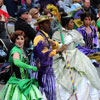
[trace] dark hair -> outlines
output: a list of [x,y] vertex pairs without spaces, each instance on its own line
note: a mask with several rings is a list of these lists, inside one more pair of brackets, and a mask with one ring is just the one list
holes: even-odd
[[97,10],[99,13],[100,9],[100,4],[98,4],[97,6]]
[[82,0],[82,2],[85,2],[85,0]]
[[70,23],[68,22],[72,19],[75,19],[72,17],[68,17],[68,14],[67,13],[63,13],[61,16],[61,23],[63,27],[64,27]]
[[11,38],[10,36],[11,41],[15,43],[16,40],[18,36],[23,36],[25,40],[25,42],[29,40],[28,39],[25,34],[24,31],[20,30],[16,30],[11,36]]
[[81,19],[81,21],[85,21],[83,20],[87,17],[91,17],[91,21],[92,19],[92,15],[88,12],[84,12],[86,13],[83,13],[80,15]]

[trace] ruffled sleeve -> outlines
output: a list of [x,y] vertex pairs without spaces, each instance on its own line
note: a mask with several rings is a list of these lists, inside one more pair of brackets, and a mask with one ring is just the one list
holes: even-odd
[[82,34],[81,34],[76,30],[72,30],[71,34],[75,43],[77,43],[82,46],[86,45],[85,44],[85,42],[84,42]]

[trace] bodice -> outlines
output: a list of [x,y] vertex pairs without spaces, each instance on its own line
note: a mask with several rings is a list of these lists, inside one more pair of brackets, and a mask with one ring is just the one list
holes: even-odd
[[76,48],[75,43],[76,42],[71,42],[71,43],[67,45],[67,50],[72,50]]
[[21,79],[26,78],[28,78],[28,70],[23,68],[21,68],[17,66],[14,65],[14,62],[12,56],[15,52],[18,52],[20,55],[20,60],[25,63],[28,63],[28,59],[24,51],[25,50],[21,51],[17,46],[14,46],[10,52],[9,59],[10,64],[11,63],[13,74],[15,76],[18,78],[23,78]]

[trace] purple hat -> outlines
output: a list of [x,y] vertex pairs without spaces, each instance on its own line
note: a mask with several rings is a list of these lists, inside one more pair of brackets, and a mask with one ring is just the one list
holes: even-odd
[[26,12],[28,12],[28,10],[24,8],[20,8],[18,11],[17,16],[18,14],[18,18],[19,17]]

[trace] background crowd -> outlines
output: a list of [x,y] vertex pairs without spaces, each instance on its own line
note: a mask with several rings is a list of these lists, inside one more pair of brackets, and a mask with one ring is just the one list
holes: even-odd
[[[27,9],[29,13],[28,14],[29,18],[27,20],[28,24],[30,24],[32,28],[36,31],[38,30],[38,27],[34,26],[34,24],[39,16],[44,15],[48,15],[48,16],[53,18],[54,20],[51,24],[51,28],[52,28],[50,33],[51,37],[52,35],[58,28],[56,21],[57,18],[58,20],[59,15],[57,13],[61,14],[61,13],[65,12],[66,13],[72,12],[74,13],[73,11],[77,10],[78,8],[82,8],[82,12],[78,12],[80,13],[84,12],[88,12],[87,11],[91,13],[94,20],[95,20],[95,25],[99,16],[99,11],[100,13],[99,9],[100,9],[99,5],[99,1],[96,0],[95,2],[92,0],[85,0],[87,1],[83,0],[82,1],[80,0],[45,0],[47,1],[39,0],[33,0],[35,1],[31,0],[0,0],[0,9],[3,11],[0,11],[0,16],[2,16],[0,20],[1,20],[0,23],[1,27],[0,32],[0,36],[1,38],[5,38],[7,37],[7,33],[4,24],[5,26],[5,21],[7,24],[7,20],[9,23],[10,18],[12,17],[16,19],[17,21],[19,16],[18,13],[18,12],[20,8],[23,8]],[[75,19],[79,19],[79,15],[77,15],[76,14]],[[77,23],[78,22],[74,23],[79,25],[76,25],[79,27],[81,23]],[[16,26],[14,27],[15,29],[16,31]],[[99,26],[98,23],[97,25]],[[23,25],[22,26],[23,28]],[[1,31],[2,30],[2,33]]]

